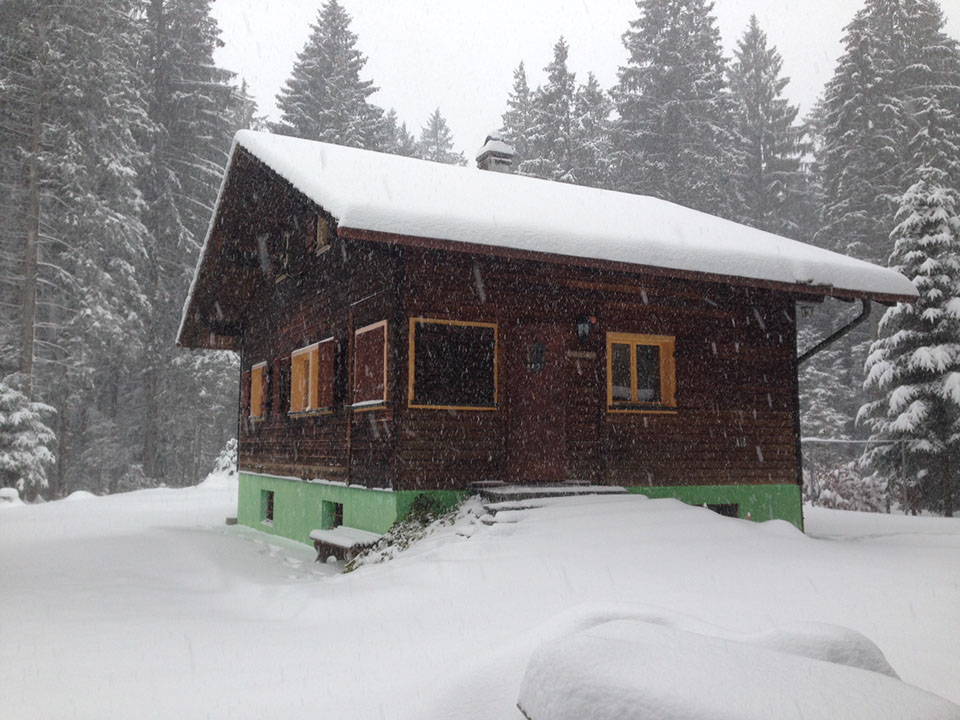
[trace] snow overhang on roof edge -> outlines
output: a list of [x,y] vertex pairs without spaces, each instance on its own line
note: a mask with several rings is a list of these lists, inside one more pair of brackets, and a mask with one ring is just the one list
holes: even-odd
[[259,132],[238,131],[183,310],[176,342],[181,343],[229,176],[241,147],[338,220],[341,234],[362,234],[414,245],[434,240],[448,249],[507,255],[524,254],[568,262],[602,263],[718,282],[761,285],[792,293],[852,298],[863,297],[885,302],[910,301],[918,295],[912,283],[898,272],[654,198],[564,184],[510,174],[487,172]]

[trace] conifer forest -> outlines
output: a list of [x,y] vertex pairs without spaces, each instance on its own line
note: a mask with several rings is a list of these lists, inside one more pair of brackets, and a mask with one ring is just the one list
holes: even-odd
[[[484,138],[454,138],[438,96],[429,117],[407,118],[375,103],[377,88],[347,9],[337,0],[323,1],[285,83],[276,89],[278,117],[264,117],[243,80],[216,64],[214,54],[222,40],[208,0],[3,0],[0,4],[0,487],[16,487],[26,499],[62,497],[79,489],[100,494],[147,487],[192,485],[204,477],[236,433],[239,370],[235,354],[185,351],[174,346],[180,317],[236,131],[245,128],[466,166]],[[500,136],[516,150],[512,171],[552,181],[648,195],[899,270],[920,292],[917,303],[875,308],[869,321],[801,367],[801,418],[803,439],[850,441],[805,445],[805,501],[846,509],[926,511],[950,515],[960,508],[960,43],[945,31],[944,8],[935,0],[865,0],[844,29],[842,52],[816,105],[804,116],[792,101],[781,56],[754,15],[727,53],[709,0],[637,0],[634,20],[609,42],[623,48],[616,84],[605,88],[593,73],[575,74],[569,67],[570,44],[560,36],[534,74],[518,56],[511,85],[503,87]],[[800,310],[799,349],[807,348],[858,313],[857,305],[832,301]]]

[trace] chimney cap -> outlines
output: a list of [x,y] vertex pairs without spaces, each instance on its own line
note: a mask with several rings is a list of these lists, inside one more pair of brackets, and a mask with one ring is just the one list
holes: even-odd
[[476,158],[477,166],[483,169],[492,169],[505,170],[510,166],[515,154],[514,148],[504,141],[500,133],[495,131],[488,134],[482,147],[477,151]]

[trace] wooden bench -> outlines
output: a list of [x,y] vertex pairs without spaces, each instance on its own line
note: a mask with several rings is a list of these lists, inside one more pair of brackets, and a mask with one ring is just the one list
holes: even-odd
[[324,561],[331,555],[341,560],[351,560],[361,550],[377,543],[384,535],[342,525],[331,529],[316,529],[309,533],[317,553],[316,562]]

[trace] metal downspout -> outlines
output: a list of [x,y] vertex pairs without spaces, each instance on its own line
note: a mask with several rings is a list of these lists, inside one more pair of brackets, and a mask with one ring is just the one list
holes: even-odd
[[867,320],[871,311],[871,301],[864,297],[861,301],[862,309],[859,315],[848,323],[832,333],[828,336],[800,355],[797,360],[798,367],[813,356],[850,332]]

